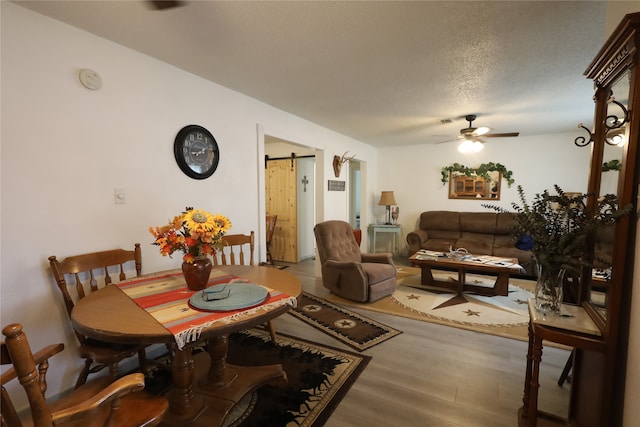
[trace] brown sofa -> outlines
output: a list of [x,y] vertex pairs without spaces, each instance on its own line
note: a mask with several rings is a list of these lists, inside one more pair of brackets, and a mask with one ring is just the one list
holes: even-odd
[[456,249],[463,248],[473,254],[517,258],[519,263],[525,270],[525,275],[534,275],[534,262],[530,252],[516,248],[513,235],[513,215],[508,213],[483,212],[426,211],[420,215],[419,228],[406,236],[409,257],[421,249],[446,252],[451,248]]

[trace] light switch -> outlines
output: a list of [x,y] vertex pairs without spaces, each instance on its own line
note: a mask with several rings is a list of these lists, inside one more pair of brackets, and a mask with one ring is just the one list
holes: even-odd
[[121,188],[117,188],[115,189],[114,190],[114,200],[115,204],[124,204],[126,203],[126,199],[125,190]]

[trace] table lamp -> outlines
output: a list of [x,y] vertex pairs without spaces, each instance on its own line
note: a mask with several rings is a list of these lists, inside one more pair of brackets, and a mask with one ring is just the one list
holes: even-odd
[[391,225],[391,214],[390,210],[392,205],[396,205],[397,204],[395,200],[393,191],[382,191],[380,199],[378,205],[382,206],[386,206],[386,220],[385,225]]

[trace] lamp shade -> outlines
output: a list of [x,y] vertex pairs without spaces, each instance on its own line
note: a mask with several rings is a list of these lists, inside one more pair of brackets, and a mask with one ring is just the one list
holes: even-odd
[[392,191],[382,191],[380,199],[378,205],[383,206],[388,206],[395,205],[397,204],[394,197],[394,192]]

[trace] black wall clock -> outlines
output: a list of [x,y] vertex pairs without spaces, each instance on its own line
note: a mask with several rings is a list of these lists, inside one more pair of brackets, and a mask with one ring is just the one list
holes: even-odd
[[201,126],[195,125],[188,125],[181,129],[177,135],[174,144],[174,152],[175,158],[181,170],[188,176],[195,179],[205,179],[211,176],[215,171],[219,162],[219,147],[214,137],[208,130]]

